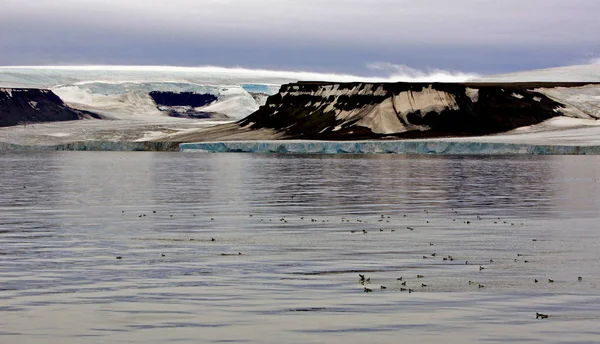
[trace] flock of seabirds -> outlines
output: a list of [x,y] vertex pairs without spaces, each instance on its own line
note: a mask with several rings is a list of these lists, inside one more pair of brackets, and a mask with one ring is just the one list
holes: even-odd
[[[359,273],[358,283],[363,286],[363,293],[372,293],[374,289],[370,287],[371,283],[371,278]],[[400,284],[399,292],[408,292],[409,294],[415,292],[415,286],[410,287],[406,285],[408,281],[405,277],[400,277],[395,280]],[[440,258],[445,262],[447,261],[454,262],[455,258],[451,255],[439,256],[436,252],[429,255],[423,255],[421,259],[431,259]],[[498,217],[494,224],[503,224],[513,226],[517,225],[513,222],[502,221]],[[365,235],[370,232],[365,229],[360,230],[350,230],[350,234],[361,234]],[[479,289],[487,287],[480,283],[469,280],[468,285],[475,286]],[[381,215],[377,222],[390,222],[391,216]],[[548,319],[550,315],[536,312],[536,319]],[[221,256],[242,256],[241,252],[235,253],[221,253]],[[310,218],[310,223],[320,222],[327,223],[331,220],[321,220]],[[411,232],[416,230],[416,226],[405,226],[406,230]],[[416,279],[421,282],[425,279],[424,275],[417,274]],[[349,223],[353,221],[342,216],[341,223]],[[288,223],[288,219],[284,216],[278,220],[283,223]],[[480,272],[487,268],[483,265],[476,264]],[[356,223],[368,223],[365,220],[357,219]],[[419,282],[421,288],[427,288],[427,284]],[[379,289],[384,290],[388,290],[387,286],[381,285]],[[583,282],[583,277],[579,276],[576,281]],[[464,224],[470,225],[473,221],[463,221]],[[210,238],[209,242],[217,242],[216,238]],[[554,283],[554,279],[547,279],[547,283]],[[139,214],[140,219],[148,216],[145,214]],[[469,260],[464,260],[464,265],[469,265]],[[116,260],[122,260],[123,256],[117,256]],[[300,217],[301,221],[309,220],[304,217]],[[517,257],[524,257],[523,254],[517,253]],[[536,278],[533,283],[540,283],[540,281]],[[477,216],[477,220],[481,221],[483,217]],[[489,264],[495,263],[493,259],[490,259]],[[384,232],[384,229],[378,229],[377,232]],[[398,229],[391,229],[390,232],[396,232]],[[435,243],[429,243],[429,246],[435,246]],[[266,219],[271,223],[274,219]],[[210,221],[215,221],[215,218],[210,218]],[[189,241],[196,241],[196,239],[189,239]],[[164,253],[160,257],[167,257]],[[267,220],[260,219],[261,223]],[[524,263],[528,263],[528,260],[523,260]],[[173,213],[168,217],[173,218]],[[125,211],[122,211],[122,215],[125,215]],[[532,239],[534,243],[538,239]],[[152,211],[153,215],[158,212]],[[453,209],[454,213],[459,213]],[[193,217],[198,216],[193,213]],[[406,218],[407,214],[402,216]],[[517,262],[518,258],[513,260]],[[452,221],[456,222],[456,218]],[[248,216],[253,218],[253,215]],[[426,221],[427,225],[430,222]],[[427,213],[429,211],[423,210]]]

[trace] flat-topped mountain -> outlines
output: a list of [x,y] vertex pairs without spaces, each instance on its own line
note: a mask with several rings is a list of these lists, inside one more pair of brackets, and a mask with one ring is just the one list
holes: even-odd
[[[218,139],[210,133],[217,133],[225,139],[246,139],[245,136],[257,137],[259,132],[265,132],[264,138],[337,140],[463,136],[494,134],[536,124],[557,116],[596,119],[600,118],[600,106],[597,98],[600,94],[600,84],[567,82],[559,83],[493,83],[350,83],[300,82],[282,86],[279,93],[268,98],[267,103],[257,111],[233,125],[218,127],[199,134],[197,139]],[[182,139],[194,140],[189,136]]]

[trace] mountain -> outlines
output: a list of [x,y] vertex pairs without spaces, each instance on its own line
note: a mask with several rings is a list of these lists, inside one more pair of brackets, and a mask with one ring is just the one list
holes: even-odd
[[73,109],[69,107],[55,94],[51,90],[35,89],[18,89],[0,88],[0,127],[12,126],[21,124],[23,125],[41,122],[69,121],[82,119],[101,118],[95,114],[90,112]]
[[[475,83],[347,83],[301,82],[282,86],[279,93],[269,98],[266,104],[254,113],[232,125],[216,127],[198,137],[212,139],[211,133],[219,130],[224,137],[235,138],[227,133],[234,133],[241,139],[251,131],[269,130],[262,139],[292,139],[337,140],[419,138],[486,135],[506,132],[521,127],[535,125],[558,116],[595,120],[600,118],[600,108],[593,98],[600,95],[600,83],[548,82],[512,83],[485,82]],[[195,139],[189,134],[178,139],[191,140]]]

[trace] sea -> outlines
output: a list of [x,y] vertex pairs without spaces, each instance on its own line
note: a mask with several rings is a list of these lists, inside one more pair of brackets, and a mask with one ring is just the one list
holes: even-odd
[[225,154],[158,152],[1,152],[0,157],[0,343],[552,343],[600,343],[600,156],[488,156]]

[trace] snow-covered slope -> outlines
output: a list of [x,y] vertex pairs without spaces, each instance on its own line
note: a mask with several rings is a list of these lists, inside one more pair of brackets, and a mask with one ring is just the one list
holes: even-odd
[[495,82],[600,82],[600,63],[595,63],[593,64],[569,66],[553,68],[528,71],[524,71],[506,74],[486,76],[470,80],[468,81]]

